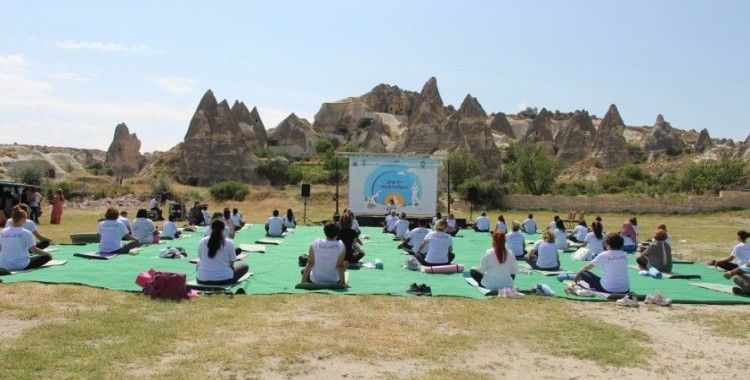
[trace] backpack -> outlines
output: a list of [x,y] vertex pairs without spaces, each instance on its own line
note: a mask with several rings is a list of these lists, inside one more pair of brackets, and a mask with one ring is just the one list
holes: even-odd
[[183,273],[161,272],[155,272],[152,279],[144,285],[144,293],[150,295],[152,298],[156,298],[174,300],[189,299],[189,293],[186,281],[186,275]]

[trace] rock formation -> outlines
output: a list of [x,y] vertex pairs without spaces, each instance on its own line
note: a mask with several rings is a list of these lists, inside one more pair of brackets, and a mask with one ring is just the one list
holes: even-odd
[[625,125],[616,106],[612,103],[607,112],[601,121],[595,135],[593,150],[593,155],[603,168],[613,168],[624,164],[630,161],[627,143],[623,134]]
[[232,116],[245,136],[245,141],[249,146],[253,150],[266,148],[267,133],[264,125],[257,110],[254,106],[251,112],[243,102],[235,101],[231,109]]
[[436,79],[432,77],[425,84],[416,100],[416,105],[414,111],[409,115],[408,126],[403,138],[403,144],[397,149],[404,152],[423,153],[432,153],[442,148],[441,141],[440,127],[446,120],[446,110],[439,92]]
[[257,178],[256,169],[260,162],[254,154],[243,129],[235,119],[227,101],[217,102],[212,91],[208,90],[201,100],[194,114],[184,139],[182,154],[177,172],[178,179],[182,182],[194,185],[210,185],[216,182],[231,179],[246,182],[254,182]]
[[572,117],[564,122],[555,138],[555,145],[557,149],[557,157],[565,166],[576,162],[584,158],[590,153],[590,149],[593,144],[596,130],[587,111],[575,111]]
[[106,172],[115,176],[126,177],[130,177],[136,175],[140,170],[143,164],[143,160],[140,151],[141,143],[135,133],[131,134],[125,123],[116,125],[113,139],[107,151],[104,165]]
[[307,120],[298,117],[293,113],[286,118],[275,128],[268,131],[268,143],[269,149],[271,149],[283,152],[293,157],[299,157],[305,154],[314,152],[316,143],[318,139],[318,134],[313,131],[310,124]]
[[495,133],[505,135],[511,138],[515,138],[516,136],[505,114],[501,112],[498,112],[490,119],[489,124],[490,130]]
[[552,122],[550,112],[543,108],[532,121],[530,128],[526,132],[522,139],[523,141],[539,145],[546,149],[550,154],[555,154],[554,139],[550,129]]
[[695,144],[694,148],[697,153],[703,153],[712,146],[712,142],[707,129],[703,128],[701,131]]
[[474,96],[467,95],[463,101],[458,111],[449,116],[442,129],[443,143],[444,149],[462,148],[478,159],[484,168],[483,174],[494,174],[500,167],[498,163],[501,154],[495,143],[490,128],[487,124],[487,114]]
[[650,134],[646,138],[643,145],[644,150],[651,153],[658,152],[664,152],[670,155],[678,155],[685,151],[685,143],[679,136],[674,128],[672,128],[670,124],[664,120],[663,116],[659,114],[653,127]]
[[417,97],[416,92],[405,91],[396,86],[392,86],[385,84],[380,84],[364,95],[359,98],[367,105],[368,109],[374,112],[386,113],[400,115],[409,115],[413,110]]

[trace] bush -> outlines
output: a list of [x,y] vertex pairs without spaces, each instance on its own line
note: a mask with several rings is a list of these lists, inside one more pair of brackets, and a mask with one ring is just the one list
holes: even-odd
[[288,171],[288,162],[281,160],[272,159],[257,168],[257,173],[261,176],[263,176],[270,180],[271,185],[276,186],[282,185],[285,183]]
[[199,190],[191,189],[185,195],[185,199],[189,201],[202,201],[206,199],[207,198],[205,193],[204,192]]
[[452,187],[458,188],[466,181],[474,177],[479,176],[480,172],[480,166],[477,160],[467,151],[463,148],[459,148],[450,153],[447,161],[442,165],[447,176],[448,166],[450,164],[450,179]]
[[224,181],[215,184],[209,188],[209,192],[214,199],[220,201],[232,200],[239,201],[243,201],[246,197],[249,190],[247,185],[236,181]]
[[297,184],[302,181],[303,177],[303,173],[301,169],[297,166],[289,166],[285,177],[285,180],[287,184],[293,184],[291,185]]
[[46,198],[50,200],[54,197],[54,192],[58,189],[62,190],[63,195],[66,199],[70,199],[74,196],[81,196],[86,194],[86,184],[82,182],[64,181],[59,182],[51,183],[46,184],[44,189]]
[[161,173],[155,176],[152,181],[151,186],[152,192],[155,194],[170,193],[172,186],[172,180],[167,174]]
[[103,168],[102,164],[100,163],[95,163],[91,165],[86,169],[92,174],[97,175],[98,175],[102,172]]
[[13,166],[10,171],[10,174],[15,181],[32,185],[41,186],[47,172],[45,168],[40,165],[32,163]]
[[607,172],[599,178],[598,183],[604,193],[618,193],[628,191],[635,192],[642,189],[646,186],[653,184],[655,182],[652,177],[642,170],[640,166],[632,164],[627,164]]
[[548,192],[555,180],[557,167],[557,160],[551,155],[541,146],[529,143],[521,143],[513,147],[513,151],[509,153],[511,160],[509,165],[509,169],[514,180],[524,187],[525,190],[534,195],[540,195]]
[[741,187],[748,181],[744,173],[748,163],[741,159],[736,159],[724,157],[719,160],[705,161],[693,163],[687,166],[681,174],[680,182],[680,188],[685,191],[690,191],[699,194],[710,192],[718,194],[719,191]]
[[464,181],[458,189],[462,196],[467,199],[469,194],[472,190],[476,192],[481,205],[485,207],[498,208],[502,206],[503,189],[497,181],[489,180],[482,180],[478,177],[477,177]]

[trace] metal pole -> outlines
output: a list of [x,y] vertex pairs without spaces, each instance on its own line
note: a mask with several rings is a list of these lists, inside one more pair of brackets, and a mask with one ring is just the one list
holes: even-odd
[[451,212],[451,183],[450,162],[450,156],[449,154],[447,164],[448,184],[448,214],[452,213]]

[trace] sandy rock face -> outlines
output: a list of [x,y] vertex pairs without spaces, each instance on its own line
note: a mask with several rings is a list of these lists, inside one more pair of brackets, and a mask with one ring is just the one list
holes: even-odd
[[315,150],[315,145],[319,138],[318,134],[314,132],[308,120],[297,117],[293,112],[275,128],[268,131],[268,143],[269,149],[277,150],[286,153],[293,157],[298,157],[308,153],[313,153]]
[[208,90],[201,100],[191,121],[183,143],[182,155],[177,172],[178,179],[184,183],[200,185],[210,185],[216,182],[232,179],[247,182],[253,182],[257,180],[256,169],[260,162],[253,152],[243,129],[235,119],[226,99],[218,103],[211,90]]
[[624,123],[616,106],[612,104],[603,118],[595,135],[594,148],[593,154],[597,161],[605,168],[611,168],[619,166],[629,162],[630,160],[627,143],[624,136]]
[[655,123],[650,134],[645,138],[643,146],[644,150],[651,153],[656,152],[664,152],[670,155],[675,155],[680,154],[685,151],[686,144],[679,136],[676,131],[669,123],[665,121],[662,115],[658,115]]
[[500,152],[495,144],[490,128],[487,123],[487,114],[475,97],[467,94],[458,111],[449,116],[442,128],[441,136],[444,136],[443,146],[448,149],[462,148],[477,158],[484,168],[484,174],[494,174],[500,170]]
[[264,125],[257,110],[254,106],[251,112],[243,102],[235,101],[231,109],[232,116],[245,136],[245,143],[253,150],[266,148],[267,144],[267,133]]
[[704,152],[713,146],[713,144],[708,132],[705,128],[701,130],[697,140],[695,144],[695,151],[698,153],[702,153]]
[[130,133],[128,128],[125,123],[116,125],[113,140],[107,151],[104,166],[107,171],[111,171],[113,175],[123,177],[131,177],[137,174],[143,166],[143,158],[140,152],[141,142],[135,133]]
[[511,138],[515,138],[516,136],[505,114],[501,112],[497,112],[490,120],[489,125],[491,131],[497,133],[505,135]]
[[523,141],[539,145],[546,149],[551,154],[555,154],[554,139],[550,128],[552,125],[552,121],[550,112],[543,108],[532,121],[530,128],[526,132],[522,139]]
[[576,162],[584,158],[589,154],[594,141],[596,131],[589,115],[587,111],[576,111],[572,117],[564,122],[555,138],[555,145],[557,149],[557,158],[566,166]]
[[442,148],[442,141],[445,137],[441,135],[441,126],[446,120],[447,111],[443,104],[437,85],[436,79],[432,77],[425,84],[416,101],[416,106],[413,112],[409,116],[407,129],[401,143],[396,149],[401,152],[420,153],[432,153]]

